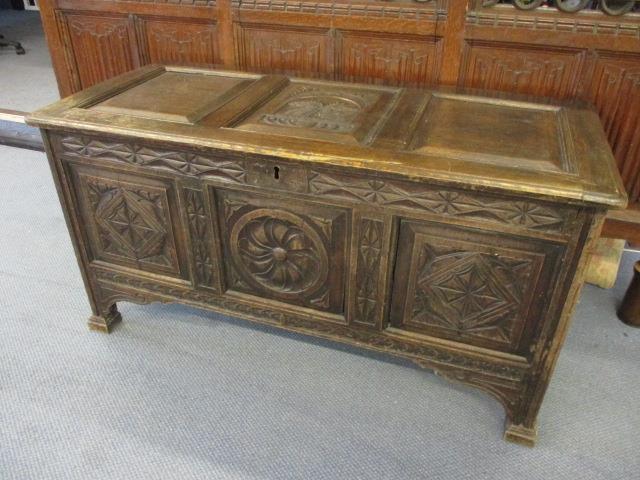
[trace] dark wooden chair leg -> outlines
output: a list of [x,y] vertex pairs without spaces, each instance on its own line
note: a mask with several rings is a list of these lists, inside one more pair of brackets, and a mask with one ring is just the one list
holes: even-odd
[[640,261],[637,261],[634,267],[634,275],[625,295],[621,306],[618,312],[618,317],[626,324],[636,327],[640,327]]

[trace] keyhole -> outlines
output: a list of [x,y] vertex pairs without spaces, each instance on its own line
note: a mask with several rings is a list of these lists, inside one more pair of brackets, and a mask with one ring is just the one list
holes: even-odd
[[278,166],[275,166],[274,169],[274,177],[277,181],[279,178],[279,170],[280,170]]

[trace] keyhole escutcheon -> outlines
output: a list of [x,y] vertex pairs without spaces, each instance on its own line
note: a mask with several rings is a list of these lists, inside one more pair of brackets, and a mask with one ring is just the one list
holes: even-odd
[[274,169],[274,179],[279,180],[280,170],[278,166],[275,166]]

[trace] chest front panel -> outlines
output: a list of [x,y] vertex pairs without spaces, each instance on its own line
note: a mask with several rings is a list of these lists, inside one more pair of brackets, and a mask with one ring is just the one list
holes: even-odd
[[441,339],[453,342],[461,348],[479,347],[529,358],[534,342],[547,321],[571,234],[580,230],[584,217],[579,209],[550,203],[448,188],[369,174],[359,174],[273,159],[254,159],[231,154],[193,152],[106,138],[64,136],[54,142],[73,179],[74,193],[92,261],[98,270],[124,268],[134,275],[157,274],[181,286],[187,283],[192,290],[239,299],[306,316],[313,315],[314,321],[342,324],[352,328],[379,331],[424,342]]

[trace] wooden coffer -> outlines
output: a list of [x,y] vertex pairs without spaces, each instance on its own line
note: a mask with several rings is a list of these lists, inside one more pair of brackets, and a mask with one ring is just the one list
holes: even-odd
[[586,255],[608,208],[625,206],[626,198],[597,115],[585,106],[530,103],[522,99],[482,96],[469,92],[416,90],[296,79],[286,77],[149,66],[96,86],[34,113],[28,121],[42,128],[48,155],[93,310],[90,327],[107,332],[120,318],[115,302],[179,302],[407,358],[446,377],[487,391],[505,406],[507,417],[506,439],[532,445],[536,435],[536,417],[562,343],[582,280]]

